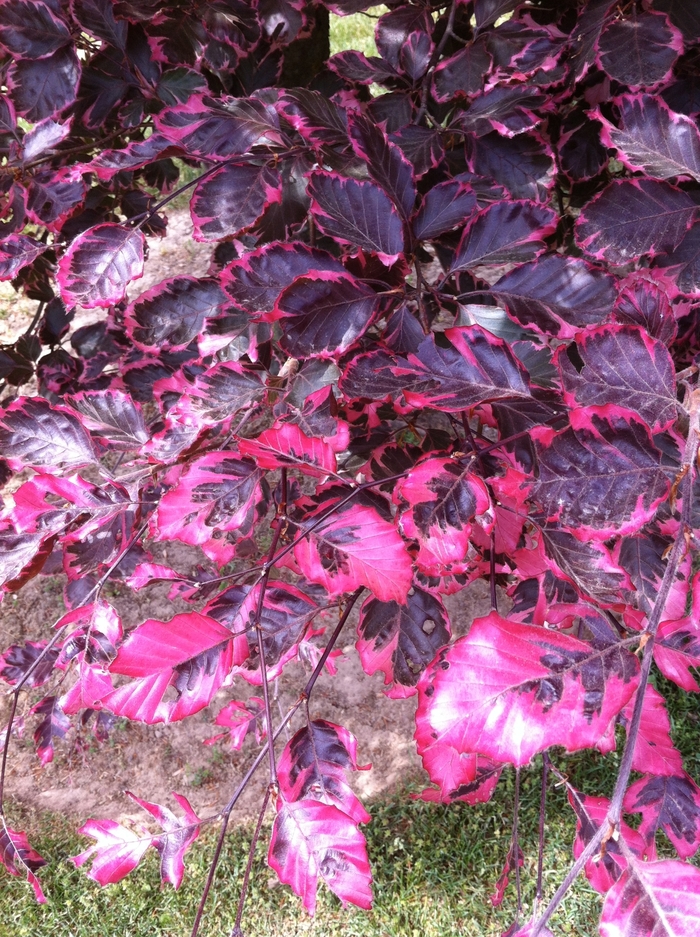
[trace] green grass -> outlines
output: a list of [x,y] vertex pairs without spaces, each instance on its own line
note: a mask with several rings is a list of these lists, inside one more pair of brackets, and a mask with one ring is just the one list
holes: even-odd
[[331,55],[347,50],[357,50],[368,56],[377,56],[377,51],[374,36],[374,31],[377,18],[388,10],[387,6],[379,5],[368,9],[366,13],[359,13],[343,17],[330,14],[330,35]]

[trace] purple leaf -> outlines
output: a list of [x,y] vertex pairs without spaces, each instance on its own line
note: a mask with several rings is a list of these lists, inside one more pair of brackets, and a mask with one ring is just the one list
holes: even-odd
[[575,112],[568,121],[564,121],[557,145],[561,169],[572,181],[585,181],[598,175],[608,162],[608,153],[600,140],[601,124]]
[[66,24],[47,3],[36,0],[13,0],[0,5],[0,44],[16,59],[32,60],[46,58],[70,42],[70,34]]
[[547,99],[538,88],[525,85],[515,86],[498,86],[476,96],[467,110],[460,114],[456,120],[456,125],[468,132],[472,132],[479,136],[484,136],[492,131],[508,137],[533,129],[544,119],[536,111],[546,105]]
[[616,534],[633,533],[641,528],[655,515],[657,507],[668,495],[670,484],[661,462],[661,454],[654,445],[649,431],[645,424],[627,419],[623,415],[604,418],[592,411],[589,415],[584,409],[575,411],[577,418],[574,427],[558,432],[543,428],[532,431],[536,434],[539,475],[533,489],[533,496],[542,506],[550,520],[556,520],[560,526],[575,530],[577,538],[605,540]]
[[408,3],[381,16],[377,23],[375,33],[377,48],[382,58],[395,68],[399,65],[401,50],[411,33],[415,31],[428,34],[432,31],[432,23],[424,7]]
[[124,791],[130,798],[154,817],[163,829],[165,835],[153,837],[151,843],[159,853],[161,862],[161,878],[163,883],[168,882],[177,890],[180,886],[184,873],[184,855],[200,834],[200,819],[193,810],[186,797],[173,792],[173,796],[184,812],[184,817],[178,818],[168,808],[142,800],[129,791]]
[[675,277],[679,291],[686,295],[695,295],[700,289],[700,225],[693,224],[677,246],[667,253],[658,255],[653,262],[654,267],[669,270],[669,274]]
[[453,459],[429,456],[413,467],[394,489],[393,500],[400,508],[399,530],[409,539],[418,540],[418,552],[415,559],[418,570],[429,576],[441,576],[466,572],[470,563],[470,546],[473,522],[489,531],[492,525],[491,503],[485,484],[466,467]]
[[177,615],[167,622],[150,619],[137,626],[129,635],[109,668],[109,672],[129,676],[132,680],[109,693],[102,701],[103,706],[116,715],[151,724],[177,721],[206,707],[223,684],[237,659],[234,637],[230,630],[213,618],[194,612]]
[[516,765],[527,765],[535,754],[554,745],[563,745],[569,752],[595,746],[609,751],[609,725],[635,692],[638,680],[638,662],[633,654],[615,644],[602,651],[578,639],[539,627],[519,624],[492,613],[473,622],[469,634],[444,651],[425,673],[419,684],[416,738],[420,752],[438,743],[448,758],[451,751],[479,754]]
[[205,319],[217,316],[226,300],[226,295],[214,279],[198,279],[188,276],[178,276],[161,282],[143,294],[126,309],[125,316],[127,333],[137,347],[153,352],[162,349],[173,351],[186,348],[200,333]]
[[477,29],[480,31],[491,25],[504,14],[509,13],[518,5],[516,0],[475,0],[474,7],[474,11]]
[[237,165],[225,165],[213,174],[197,184],[190,202],[190,210],[194,226],[194,238],[200,241],[213,241],[233,236],[237,237],[253,226],[271,203],[282,201],[281,179],[278,171],[266,166],[256,166],[251,164]]
[[657,862],[631,862],[629,868],[608,892],[604,904],[599,928],[601,937],[649,937],[666,932],[677,937],[694,937],[700,925],[700,870],[686,863],[674,860],[665,860]]
[[[12,686],[20,682],[45,650],[47,642],[28,642],[23,645],[13,645],[6,649],[0,659],[2,666],[0,670],[0,677]],[[53,648],[44,655],[42,660],[24,684],[25,688],[33,688],[43,685],[50,679],[59,654],[58,648]]]
[[328,67],[339,76],[351,82],[369,85],[376,82],[381,82],[397,77],[394,69],[379,57],[367,57],[361,52],[350,50],[332,56],[328,61]]
[[542,202],[548,201],[553,181],[554,165],[550,149],[533,134],[524,133],[512,138],[504,137],[494,132],[467,142],[472,172],[489,177],[506,188],[514,199],[530,199]]
[[383,602],[375,598],[368,599],[363,605],[360,612],[357,647],[363,668],[370,676],[378,670],[385,674],[385,686],[393,685],[386,693],[391,698],[403,698],[414,694],[420,676],[442,646],[448,643],[450,638],[450,623],[445,608],[439,599],[420,589],[414,588],[405,605],[400,605],[395,601]]
[[318,91],[311,91],[300,87],[283,91],[276,105],[278,110],[284,117],[307,142],[316,147],[323,145],[346,144],[348,139],[346,111]]
[[97,842],[80,854],[70,858],[76,867],[82,867],[91,857],[93,861],[87,876],[103,886],[118,882],[136,868],[154,839],[150,835],[141,836],[112,820],[88,820],[77,832],[81,835],[93,837]]
[[422,203],[413,220],[412,224],[414,235],[417,240],[429,240],[466,222],[473,213],[477,204],[476,196],[471,187],[456,180],[449,180],[433,187],[424,195]]
[[318,250],[297,242],[285,243],[273,243],[252,251],[229,265],[222,274],[222,284],[233,300],[247,310],[254,313],[272,311],[281,292],[297,278],[313,272],[325,271],[343,274],[345,270],[341,263],[325,251]]
[[57,277],[63,299],[67,306],[79,304],[89,308],[110,306],[122,300],[129,282],[142,276],[143,272],[145,238],[140,231],[112,223],[106,223],[92,227],[75,238],[60,260]]
[[83,391],[65,398],[67,404],[82,415],[82,425],[98,437],[102,443],[114,448],[129,450],[138,448],[149,440],[149,436],[140,405],[133,400],[129,394],[119,390],[103,390],[101,391]]
[[615,100],[620,116],[618,127],[608,121],[604,121],[603,141],[606,146],[617,148],[619,158],[631,171],[642,171],[655,178],[664,179],[679,176],[687,176],[700,181],[700,133],[692,119],[672,112],[662,99],[650,95],[622,96]]
[[616,321],[641,327],[651,336],[666,345],[672,344],[677,334],[677,325],[667,291],[652,279],[648,279],[648,274],[640,271],[626,278],[624,287],[618,297],[613,312]]
[[53,747],[55,739],[64,739],[72,724],[65,714],[56,697],[50,695],[31,708],[30,713],[44,716],[36,729],[33,736],[39,760],[43,766],[49,764],[53,759],[54,752]]
[[20,270],[30,264],[47,249],[47,245],[25,235],[16,234],[4,239],[0,244],[0,280],[12,280]]
[[471,270],[481,265],[496,265],[531,260],[547,249],[543,239],[553,234],[559,221],[555,212],[534,202],[522,201],[502,201],[494,203],[473,217],[465,229],[450,269],[452,273],[462,270]]
[[595,62],[601,32],[609,21],[609,12],[614,5],[614,0],[589,0],[579,15],[576,25],[571,35],[571,47],[573,51],[570,62],[571,77],[577,80],[583,78],[586,73]]
[[619,590],[628,584],[625,572],[613,562],[609,549],[603,543],[589,542],[582,542],[571,533],[562,529],[556,524],[545,525],[541,527],[542,540],[548,562],[554,573],[572,582],[583,597],[596,597],[600,601],[611,604],[619,600]]
[[687,4],[684,0],[654,0],[654,9],[660,12],[667,13],[671,23],[681,31],[689,44],[694,43],[700,33],[700,16],[697,9],[692,5]]
[[320,227],[325,233],[378,254],[385,264],[390,265],[404,249],[403,229],[399,215],[385,192],[374,183],[347,178],[323,171],[314,171],[309,176],[308,192],[312,199],[311,209]]
[[35,173],[27,187],[27,213],[30,219],[36,223],[54,229],[60,226],[75,208],[84,199],[86,191],[85,183],[80,173],[68,167],[62,170],[48,170]]
[[664,776],[647,775],[634,782],[626,791],[623,805],[626,813],[642,813],[639,832],[646,841],[648,854],[651,859],[656,858],[656,831],[661,828],[668,837],[681,858],[686,859],[694,855],[700,846],[700,790],[690,776],[681,772],[679,776]]
[[[376,508],[367,504],[349,501],[342,505],[338,495],[308,512],[299,528],[298,533],[318,522],[312,531],[294,547],[294,556],[302,572],[310,581],[321,584],[332,597],[366,585],[379,600],[405,603],[412,580],[411,562],[404,543],[393,524],[381,516]],[[334,513],[327,513],[332,506]]]
[[97,462],[87,433],[73,412],[63,407],[52,407],[44,399],[36,397],[18,398],[0,413],[0,452],[19,468],[25,466],[54,468],[62,466],[74,467]]
[[440,133],[436,129],[414,125],[409,125],[389,134],[389,139],[399,147],[411,164],[416,177],[422,176],[432,168],[436,168],[439,164],[444,155]]
[[665,345],[649,337],[645,330],[635,326],[607,325],[581,333],[575,346],[576,360],[567,348],[562,348],[555,357],[561,373],[565,402],[570,406],[604,406],[609,404],[618,412],[631,411],[637,414],[655,431],[666,429],[675,422],[678,412],[674,363]]
[[452,56],[441,61],[435,69],[433,78],[434,84],[434,98],[441,103],[445,103],[458,96],[470,96],[478,94],[482,89],[487,74],[491,65],[491,58],[483,42],[476,42],[468,45]]
[[348,902],[369,910],[372,903],[370,870],[364,837],[353,820],[336,807],[313,800],[303,800],[287,804],[280,798],[277,805],[277,815],[274,822],[268,857],[269,864],[283,883],[290,885],[295,893],[302,897],[305,908],[313,915],[315,909],[319,876],[344,904]]
[[[13,61],[7,72],[7,82],[13,103],[18,114],[32,122],[36,122],[53,117],[75,101],[78,84],[81,73],[81,65],[73,49],[64,46],[48,57],[37,60],[21,59]],[[4,4],[6,8],[12,4]]]
[[128,23],[124,20],[116,20],[114,13],[114,6],[111,0],[73,0],[72,8],[75,18],[83,29],[95,38],[124,51],[126,45]]
[[405,222],[412,214],[416,198],[416,193],[411,165],[398,147],[389,141],[379,127],[366,116],[359,114],[350,115],[348,122],[350,137],[357,155],[365,161],[370,175],[391,199]]
[[280,342],[285,351],[294,358],[329,357],[343,353],[365,332],[377,312],[380,298],[371,289],[349,275],[314,271],[307,276],[299,277],[279,295],[272,317],[283,321],[283,331]]
[[697,212],[695,204],[686,193],[664,182],[641,178],[615,181],[591,200],[575,224],[575,237],[580,247],[593,256],[613,264],[622,264],[638,260],[646,254],[652,255],[672,251],[681,243]]
[[34,872],[48,863],[31,847],[26,834],[22,831],[16,831],[3,821],[0,831],[0,862],[10,875],[18,877],[24,877],[33,888],[37,902],[45,903],[46,899],[41,888],[39,881]]
[[90,170],[95,172],[101,180],[106,181],[110,179],[118,172],[141,168],[158,159],[171,144],[163,135],[156,132],[145,140],[137,140],[122,149],[103,150],[96,155],[91,162],[85,164]]
[[611,77],[633,90],[653,87],[669,78],[672,66],[683,49],[683,43],[681,33],[671,25],[663,13],[641,12],[632,17],[620,19],[609,24],[601,33],[599,45],[599,59],[602,69]]
[[560,338],[573,338],[579,329],[599,323],[611,313],[616,295],[616,279],[601,269],[592,266],[581,259],[552,254],[518,267],[498,280],[492,289],[493,294],[502,301],[512,318],[524,327],[534,327],[537,331]]
[[189,544],[200,545],[211,558],[222,564],[231,560],[235,548],[227,533],[238,530],[238,536],[246,536],[266,509],[269,493],[263,474],[252,461],[240,459],[238,452],[212,452],[197,458],[187,465],[174,486],[160,498],[155,521],[159,539],[169,540],[176,539]]
[[399,57],[399,70],[404,72],[411,80],[415,84],[424,76],[430,64],[431,56],[433,52],[433,44],[429,34],[421,31],[415,31],[410,33],[400,50]]

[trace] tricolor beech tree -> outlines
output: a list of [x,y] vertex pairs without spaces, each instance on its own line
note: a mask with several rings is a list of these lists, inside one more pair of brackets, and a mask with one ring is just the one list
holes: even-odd
[[[604,896],[602,937],[692,937],[700,927],[700,872],[690,861],[700,846],[700,789],[673,744],[664,698],[648,681],[656,670],[689,692],[699,692],[700,616],[698,443],[700,438],[700,14],[681,0],[392,0],[376,18],[376,58],[351,50],[332,56],[306,87],[284,87],[285,54],[327,14],[364,11],[362,0],[61,0],[0,0],[0,275],[38,303],[25,334],[0,351],[0,477],[7,496],[0,522],[0,585],[17,592],[48,563],[64,573],[66,612],[39,641],[3,649],[0,670],[14,701],[2,738],[0,802],[20,714],[31,728],[43,764],[79,719],[103,737],[111,714],[150,724],[183,719],[209,706],[220,689],[231,687],[231,701],[212,717],[236,747],[252,737],[260,753],[218,814],[222,841],[236,801],[255,769],[266,763],[274,818],[268,863],[313,912],[320,879],[344,902],[371,906],[371,875],[361,826],[369,817],[347,781],[359,766],[350,729],[309,716],[308,700],[353,607],[358,607],[357,646],[364,669],[385,674],[388,697],[416,696],[416,744],[431,782],[423,797],[446,802],[488,800],[504,770],[531,766],[558,780],[557,749],[612,751],[619,725],[627,732],[613,798],[568,788],[578,825],[573,865],[549,905],[514,923],[509,936],[537,937],[580,869]],[[102,885],[119,881],[153,845],[160,856],[163,880],[177,887],[202,822],[181,794],[178,813],[129,794],[154,821],[147,837],[108,819],[89,818],[81,830],[94,843],[72,860]],[[168,201],[188,189],[195,238],[212,246],[208,276],[179,275],[137,295],[151,240],[166,231]],[[165,579],[192,609],[169,620],[122,621],[102,593],[110,578],[134,588]],[[491,583],[492,610],[455,641],[442,599],[481,578]],[[295,705],[279,723],[271,713],[269,685],[300,653],[317,664]],[[44,860],[2,817],[0,862],[43,897],[37,873]],[[172,539],[201,548],[205,570],[195,579],[155,561],[153,546]],[[197,933],[218,860],[218,849],[192,932]],[[245,703],[235,698],[241,679],[261,689]],[[76,306],[94,311],[90,324],[72,328]],[[196,180],[177,186],[182,161],[197,170]],[[325,633],[319,614],[337,608],[337,626]],[[666,836],[677,858],[656,858],[660,836]],[[295,733],[282,751],[274,743],[292,719]],[[520,848],[514,839],[500,893]],[[498,610],[498,586],[513,600]],[[245,888],[234,933],[241,934]]]

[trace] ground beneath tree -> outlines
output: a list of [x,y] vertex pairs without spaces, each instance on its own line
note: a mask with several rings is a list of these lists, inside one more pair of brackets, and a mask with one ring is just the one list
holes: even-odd
[[[12,739],[7,780],[7,795],[29,808],[62,813],[83,821],[89,817],[145,817],[123,791],[128,790],[145,799],[174,806],[168,799],[171,790],[186,795],[200,815],[215,813],[227,801],[258,751],[250,739],[240,752],[233,752],[225,743],[207,747],[203,742],[220,731],[212,724],[215,714],[228,700],[262,693],[239,679],[234,686],[219,693],[209,708],[179,724],[152,726],[120,721],[106,742],[98,746],[87,729],[58,747],[53,762],[43,768],[34,754],[34,718],[26,714],[31,702],[21,709],[27,717],[23,739]],[[364,675],[354,646],[357,615],[349,619],[338,645],[343,651],[335,678],[324,672],[318,683],[310,706],[312,718],[323,718],[344,726],[357,737],[359,764],[372,763],[373,769],[355,774],[354,785],[362,799],[384,795],[418,777],[427,780],[413,744],[415,699],[387,700],[383,692],[383,674]],[[16,596],[7,596],[0,608],[0,635],[3,649],[13,643],[48,639],[53,624],[65,613],[61,578],[40,575]],[[130,285],[130,300],[165,278],[185,274],[199,276],[207,274],[212,246],[193,242],[188,211],[170,213],[167,238],[152,240],[144,278]],[[125,627],[132,627],[148,618],[164,620],[194,607],[181,601],[169,602],[167,585],[154,584],[137,593],[110,582],[102,596],[118,609]],[[446,601],[455,634],[465,634],[474,617],[489,612],[488,591],[484,583],[476,583]],[[36,304],[12,297],[7,284],[0,284],[0,342],[13,341],[28,326]],[[295,700],[311,669],[299,663],[289,665],[274,688],[274,708],[281,716]],[[267,781],[264,764],[241,799],[235,817],[248,820],[256,811]],[[167,544],[167,560],[182,571],[204,560],[203,553],[175,544]],[[73,328],[99,319],[99,310],[78,310]],[[0,725],[8,719],[10,696],[0,697]],[[18,390],[24,394],[36,392],[29,386]]]

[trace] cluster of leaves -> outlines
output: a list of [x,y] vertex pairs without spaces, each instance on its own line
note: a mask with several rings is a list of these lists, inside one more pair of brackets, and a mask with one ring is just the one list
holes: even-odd
[[[700,17],[692,4],[669,0],[393,1],[376,22],[377,57],[349,51],[331,57],[304,87],[285,88],[285,62],[326,13],[299,0],[7,0],[0,4],[0,65],[7,94],[0,102],[0,275],[39,303],[35,319],[19,341],[1,350],[0,475],[11,495],[0,519],[0,584],[14,593],[40,572],[64,573],[66,612],[47,639],[4,650],[0,675],[14,689],[0,784],[24,691],[43,690],[23,704],[42,762],[78,721],[102,737],[114,715],[153,724],[192,716],[240,678],[262,688],[262,698],[230,702],[215,718],[238,746],[253,729],[260,753],[223,812],[222,830],[249,775],[267,756],[276,815],[268,861],[313,911],[319,877],[343,900],[369,907],[371,878],[360,825],[368,819],[345,778],[358,765],[349,731],[308,715],[308,698],[355,601],[363,594],[356,646],[366,672],[384,672],[389,697],[417,696],[416,743],[431,782],[426,800],[488,800],[505,766],[521,769],[541,754],[545,779],[557,774],[555,749],[613,751],[620,726],[627,738],[612,801],[569,788],[578,823],[574,866],[546,911],[508,933],[536,937],[580,868],[604,895],[603,937],[694,934],[700,917],[700,873],[688,861],[700,847],[700,790],[673,744],[664,699],[649,683],[652,666],[689,692],[698,692],[700,587],[695,556],[700,393],[696,390],[700,277]],[[179,794],[184,817],[134,797],[163,829],[154,834],[95,819],[82,828],[96,843],[74,860],[101,884],[120,880],[153,844],[160,855],[164,880],[179,885],[185,852],[202,822]],[[148,239],[166,231],[164,207],[179,189],[176,157],[200,169],[189,201],[195,239],[213,245],[208,277],[175,276],[129,301],[126,291],[143,274]],[[167,620],[123,624],[101,593],[110,578],[136,589],[164,579],[193,609]],[[455,641],[443,600],[481,578],[490,582],[493,611]],[[299,656],[316,666],[297,703],[273,732],[267,684]],[[10,873],[26,875],[42,898],[35,870],[43,863],[22,833],[2,826],[0,858]],[[200,547],[207,561],[194,577],[155,561],[153,545],[172,540]],[[273,740],[305,703],[307,719],[277,760]],[[365,0],[323,0],[335,14],[362,11]],[[345,609],[324,645],[320,613]],[[99,310],[91,324],[71,329],[76,306]],[[679,858],[657,860],[657,834],[664,832]],[[497,585],[508,591],[512,607],[505,617],[497,610]],[[520,859],[515,836],[499,893]],[[622,821],[622,812],[643,817],[636,831]]]

